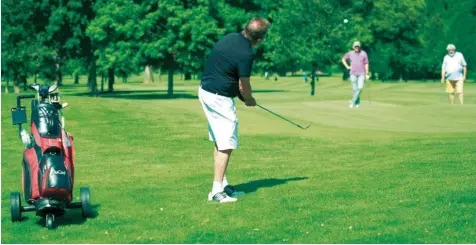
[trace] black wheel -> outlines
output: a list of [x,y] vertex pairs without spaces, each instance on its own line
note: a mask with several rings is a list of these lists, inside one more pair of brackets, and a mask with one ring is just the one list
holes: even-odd
[[13,222],[22,220],[21,207],[21,197],[20,193],[16,192],[12,192],[11,195],[10,199],[11,203],[11,218]]
[[84,187],[80,188],[80,193],[82,208],[82,214],[84,218],[92,217],[93,214],[92,209],[90,198],[90,191],[88,187]]
[[47,214],[45,217],[45,225],[48,229],[52,230],[50,229],[55,229],[55,218],[54,214]]

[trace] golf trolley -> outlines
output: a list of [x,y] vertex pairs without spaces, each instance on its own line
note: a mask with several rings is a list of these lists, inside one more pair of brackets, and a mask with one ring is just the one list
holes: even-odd
[[[11,192],[11,218],[13,222],[22,220],[22,212],[36,211],[36,215],[45,218],[46,228],[55,229],[55,218],[64,215],[66,209],[81,208],[83,217],[91,217],[93,213],[90,198],[90,192],[88,187],[80,188],[80,202],[72,202],[74,178],[74,157],[73,136],[64,130],[64,117],[62,111],[68,104],[60,104],[59,93],[53,93],[57,88],[56,84],[51,86],[35,84],[28,86],[36,91],[36,100],[34,95],[21,95],[17,97],[17,107],[12,109],[12,120],[14,125],[18,125],[20,138],[25,146],[22,164],[22,180],[24,197],[28,205],[22,207],[20,192]],[[31,104],[31,135],[21,125],[27,122],[26,108],[21,106],[21,99],[32,99]],[[58,116],[61,112],[61,122]]]

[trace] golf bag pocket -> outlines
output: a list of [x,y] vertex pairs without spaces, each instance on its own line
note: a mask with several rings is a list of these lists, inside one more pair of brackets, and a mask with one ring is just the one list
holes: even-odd
[[44,155],[41,166],[42,177],[41,190],[41,197],[53,198],[59,200],[67,201],[71,201],[71,176],[64,163],[64,156],[60,155]]
[[36,152],[34,148],[31,148],[24,151],[23,163],[22,180],[24,196],[26,201],[30,203],[34,200],[39,197],[39,167],[38,160]]

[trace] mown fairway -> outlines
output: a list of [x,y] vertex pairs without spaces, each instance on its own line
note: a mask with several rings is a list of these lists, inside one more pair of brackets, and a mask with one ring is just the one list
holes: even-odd
[[75,136],[76,156],[75,194],[83,186],[90,186],[97,213],[95,218],[83,221],[79,210],[73,210],[59,220],[60,225],[55,232],[43,227],[43,220],[31,213],[26,214],[27,219],[20,223],[12,223],[10,219],[10,191],[21,191],[21,156],[23,147],[11,122],[10,108],[16,104],[14,94],[2,95],[1,151],[2,217],[2,243],[476,243],[476,83],[465,84],[466,105],[449,105],[446,98],[442,98],[443,86],[439,83],[368,83],[362,97],[362,108],[349,110],[350,84],[337,78],[322,78],[317,85],[315,97],[309,96],[309,87],[300,77],[265,80],[261,78],[252,79],[258,103],[299,123],[313,123],[310,128],[304,131],[258,108],[247,108],[238,101],[240,149],[233,153],[228,178],[237,188],[249,192],[233,204],[216,204],[205,201],[212,184],[212,143],[208,142],[206,120],[196,96],[198,81],[177,81],[175,87],[176,99],[166,99],[166,79],[151,85],[142,85],[138,76],[127,84],[116,83],[116,93],[94,98],[86,96],[85,78],[81,79],[82,86],[73,86],[69,80],[62,89],[62,101],[71,104],[65,111],[67,130]]

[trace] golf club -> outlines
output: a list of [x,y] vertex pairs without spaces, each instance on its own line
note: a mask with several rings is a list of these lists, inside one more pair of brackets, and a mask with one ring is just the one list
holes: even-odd
[[285,118],[274,112],[258,104],[257,105],[258,107],[284,120],[285,120],[290,123],[304,130],[310,127],[312,125],[310,124],[304,127],[290,120]]

